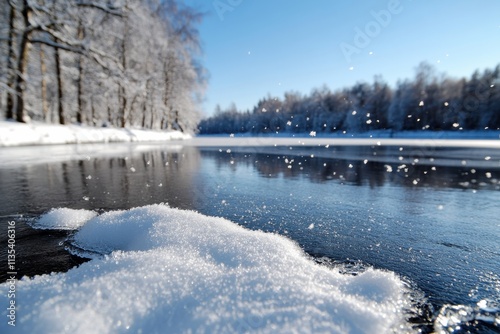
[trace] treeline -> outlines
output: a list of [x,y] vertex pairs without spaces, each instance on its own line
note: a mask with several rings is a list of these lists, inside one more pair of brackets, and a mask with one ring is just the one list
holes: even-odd
[[500,129],[500,65],[482,72],[477,71],[468,79],[453,79],[443,75],[438,75],[432,66],[424,62],[417,67],[416,76],[411,80],[399,81],[394,89],[390,87],[377,76],[372,83],[358,83],[352,87],[333,92],[326,86],[314,90],[308,95],[292,92],[285,93],[283,98],[269,96],[259,101],[252,111],[239,112],[234,104],[224,110],[217,106],[214,116],[200,122],[199,128],[200,134],[265,133],[308,133],[312,131],[318,133],[349,132],[364,132],[383,129],[396,131],[415,130],[467,130]]
[[205,84],[205,72],[198,60],[200,53],[200,44],[197,26],[201,19],[201,14],[175,0],[0,0],[0,112],[5,118],[25,122],[32,119],[61,124],[78,123],[96,126],[139,127],[157,129],[176,129],[193,132],[200,118],[199,103]]

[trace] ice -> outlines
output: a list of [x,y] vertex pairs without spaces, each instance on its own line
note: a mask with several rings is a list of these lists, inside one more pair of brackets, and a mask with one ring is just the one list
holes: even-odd
[[487,300],[482,300],[478,302],[476,307],[460,305],[444,305],[441,309],[434,323],[434,327],[437,333],[450,333],[463,327],[467,327],[480,322],[484,323],[488,323],[498,328],[498,324],[500,324],[500,310],[498,302]]
[[48,212],[40,217],[32,226],[37,229],[45,229],[68,230],[75,230],[81,226],[93,217],[97,216],[97,212],[86,210],[78,210],[66,208],[60,208],[56,209],[53,209]]
[[[43,216],[37,224],[47,220],[46,226],[65,228],[71,220],[75,226],[81,226],[72,239],[73,245],[83,250],[104,254],[67,272],[21,279],[17,284],[18,322],[14,331],[37,333],[185,333],[190,332],[217,333],[254,332],[265,333],[288,332],[315,333],[387,333],[396,328],[409,328],[406,315],[411,305],[404,283],[393,273],[370,268],[356,276],[343,275],[331,268],[314,262],[292,241],[279,235],[248,230],[222,218],[209,217],[190,211],[177,210],[164,205],[152,205],[124,211],[108,212],[97,216],[91,211],[60,209],[54,210]],[[5,304],[8,288],[7,283],[0,286],[0,303]],[[8,333],[7,321],[1,321],[0,333]],[[6,308],[1,308],[1,317],[6,319]],[[82,225],[85,216],[89,220]]]

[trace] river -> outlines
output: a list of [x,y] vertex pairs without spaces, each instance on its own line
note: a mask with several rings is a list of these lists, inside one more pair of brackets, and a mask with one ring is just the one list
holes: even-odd
[[[486,299],[491,306],[500,304],[500,150],[496,148],[435,145],[339,145],[302,143],[293,140],[273,145],[268,143],[233,145],[227,143],[207,144],[178,142],[167,144],[121,144],[10,148],[2,149],[0,168],[0,205],[1,243],[6,244],[7,221],[15,220],[17,224],[18,261],[20,273],[28,276],[66,270],[85,261],[66,251],[68,232],[35,230],[30,225],[40,214],[59,207],[105,211],[130,208],[156,203],[166,203],[175,208],[194,210],[206,215],[223,217],[247,228],[286,235],[319,261],[341,266],[352,272],[371,266],[399,274],[425,296],[425,308],[429,318],[433,317],[446,305],[473,307]],[[463,328],[485,332],[498,330],[498,325],[473,321]],[[0,273],[3,282],[7,277],[4,261]],[[2,247],[2,258],[7,255]]]

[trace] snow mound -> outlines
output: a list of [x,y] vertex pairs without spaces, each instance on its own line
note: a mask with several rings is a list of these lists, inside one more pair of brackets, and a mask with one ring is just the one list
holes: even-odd
[[81,125],[59,125],[33,122],[28,124],[6,121],[0,121],[0,147],[11,146],[34,145],[61,144],[98,143],[119,142],[140,142],[163,141],[188,139],[192,137],[178,131],[158,131],[123,128],[98,128]]
[[[237,333],[248,332],[271,333],[289,332],[312,333],[389,333],[396,328],[400,331],[408,329],[406,314],[411,305],[402,281],[393,273],[370,269],[356,276],[348,276],[314,262],[293,242],[279,235],[248,230],[222,218],[208,217],[194,212],[177,210],[164,205],[152,205],[124,211],[108,212],[88,220],[74,236],[73,244],[83,250],[105,254],[65,273],[39,276],[17,282],[18,323],[15,329],[19,332],[51,333]],[[3,283],[0,287],[1,299],[8,295],[8,285]],[[7,333],[7,321],[1,321],[0,332]],[[1,310],[2,318],[6,319],[6,308]],[[52,220],[52,227],[63,225]],[[63,219],[67,219],[71,211],[66,211]],[[79,211],[72,214],[82,217]]]
[[60,208],[56,209],[53,209],[48,212],[40,217],[32,226],[33,228],[38,229],[70,230],[73,230],[77,229],[93,217],[97,216],[97,212],[86,210],[78,210],[66,208]]

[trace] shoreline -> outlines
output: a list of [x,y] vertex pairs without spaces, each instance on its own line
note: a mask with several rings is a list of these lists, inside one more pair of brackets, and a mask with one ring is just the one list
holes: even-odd
[[10,121],[0,121],[0,147],[38,146],[47,145],[74,144],[99,144],[119,142],[146,142],[182,140],[186,140],[192,138],[192,136],[178,131],[162,131],[127,128],[115,128],[109,127],[101,128],[75,124],[67,125],[48,124],[39,122],[25,123],[21,123]]
[[0,122],[0,147],[10,147],[43,146],[73,144],[97,144],[142,142],[146,143],[159,142],[184,141],[187,146],[260,146],[264,145],[275,146],[289,146],[292,140],[297,140],[296,146],[334,145],[343,146],[367,145],[388,146],[402,145],[411,146],[421,146],[476,147],[500,148],[500,130],[436,131],[407,131],[395,132],[384,130],[361,133],[288,133],[254,134],[249,133],[233,134],[190,135],[179,131],[163,131],[132,128],[93,127],[74,124],[66,125],[48,124],[40,122],[20,123],[5,120]]

